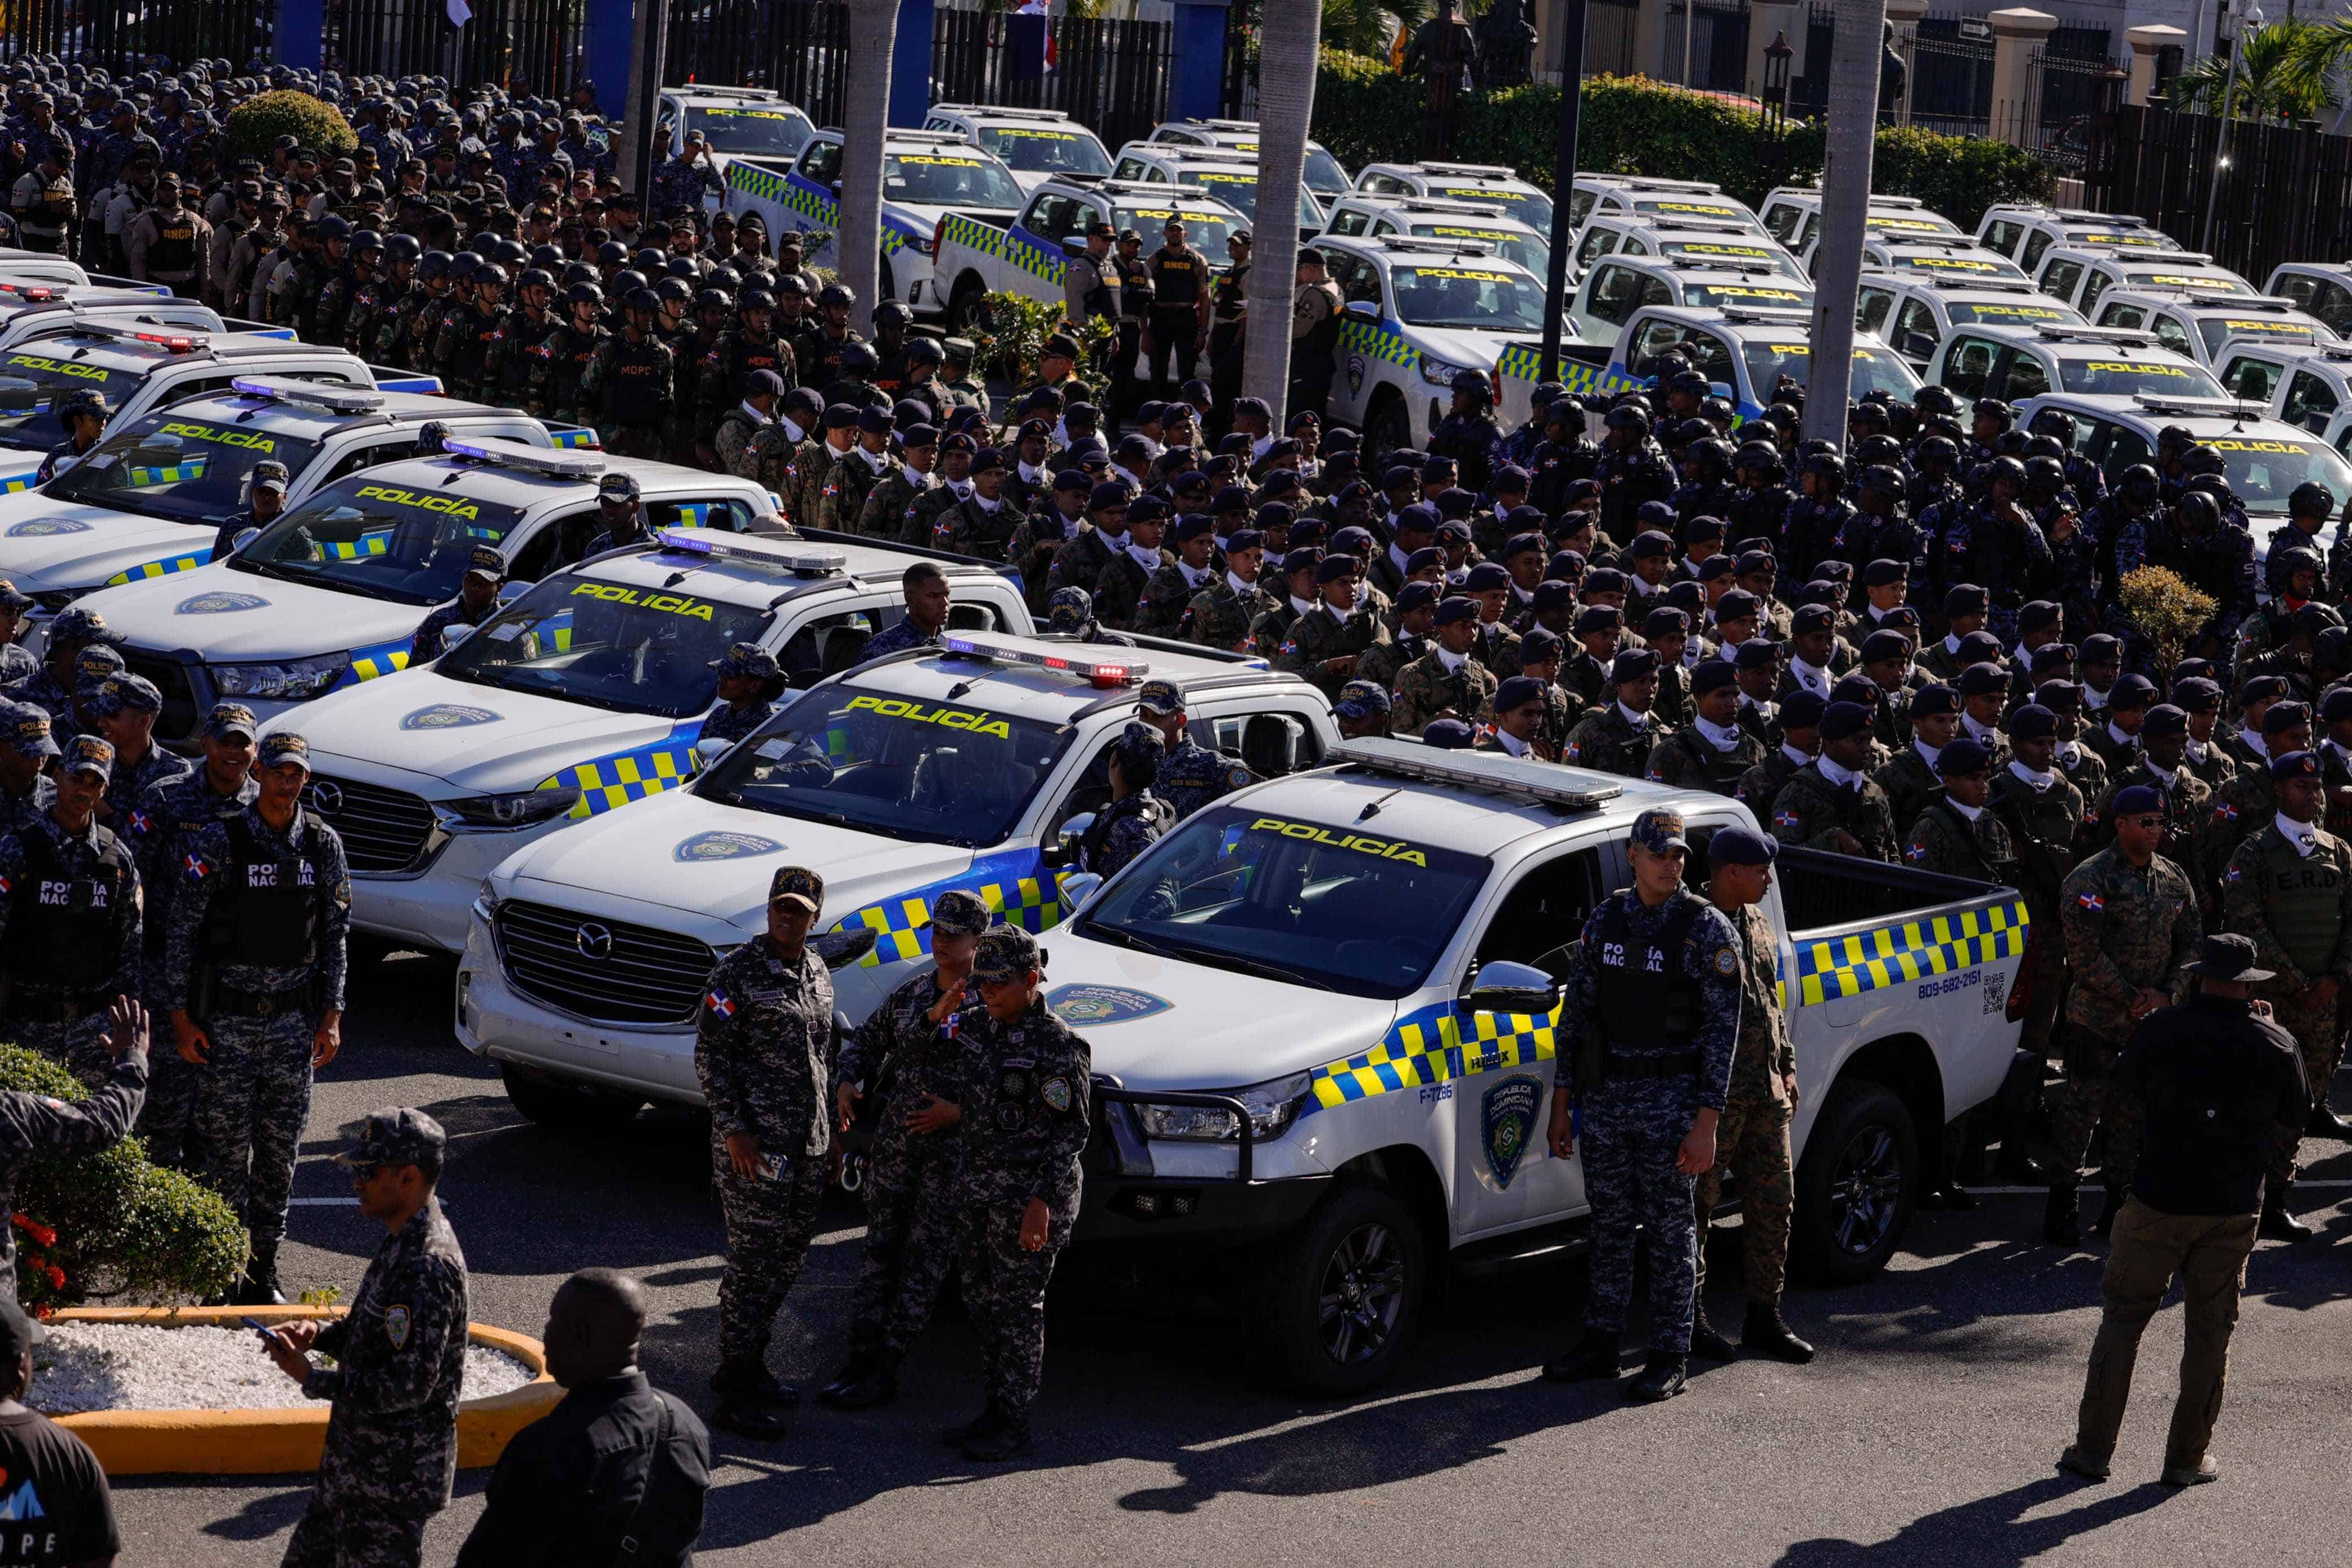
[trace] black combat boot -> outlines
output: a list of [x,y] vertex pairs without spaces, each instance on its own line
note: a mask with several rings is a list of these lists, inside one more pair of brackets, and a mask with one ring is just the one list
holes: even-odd
[[2263,1239],[2299,1242],[2308,1240],[2316,1234],[2313,1228],[2301,1220],[2285,1207],[2285,1192],[2282,1191],[2266,1197],[2258,1226],[2258,1235]]
[[1716,1362],[1728,1362],[1736,1359],[1737,1353],[1731,1342],[1712,1325],[1703,1308],[1695,1307],[1690,1343],[1690,1354]]
[[1743,1347],[1761,1352],[1783,1362],[1801,1364],[1811,1361],[1815,1354],[1813,1346],[1794,1333],[1786,1324],[1777,1306],[1756,1302],[1748,1303],[1741,1341]]
[[970,1421],[940,1430],[937,1436],[939,1442],[945,1446],[961,1448],[993,1435],[1002,1422],[1002,1416],[995,1403],[992,1400],[980,1415]]
[[241,1306],[281,1306],[287,1304],[287,1299],[279,1288],[277,1274],[278,1240],[255,1241],[243,1277],[236,1286],[230,1304]]
[[961,1446],[965,1458],[982,1462],[1001,1462],[1028,1451],[1034,1444],[1026,1413],[1015,1414],[992,1404],[989,1415],[990,1426]]
[[2337,1116],[2324,1100],[2314,1105],[2305,1131],[2305,1136],[2327,1138],[2341,1142],[2352,1143],[2352,1122]]
[[772,1396],[780,1386],[759,1361],[723,1363],[710,1383],[719,1398],[714,1414],[714,1424],[737,1435],[760,1441],[780,1441],[788,1434],[787,1407]]
[[897,1397],[895,1361],[876,1352],[853,1355],[834,1382],[826,1385],[817,1396],[819,1403],[839,1409],[862,1410],[890,1403]]
[[1549,1381],[1564,1382],[1616,1377],[1622,1355],[1620,1333],[1611,1331],[1600,1331],[1586,1325],[1580,1336],[1542,1369],[1543,1376]]
[[2081,1239],[2079,1192],[2072,1181],[2050,1187],[2044,1213],[2042,1239],[2050,1245],[2069,1249],[2079,1247]]
[[2124,1200],[2126,1188],[2109,1183],[2104,1186],[2105,1203],[2100,1216],[2091,1228],[2091,1234],[2104,1238],[2111,1236],[2116,1216]]
[[1627,1398],[1642,1402],[1662,1402],[1684,1392],[1686,1387],[1686,1359],[1683,1356],[1663,1352],[1652,1352],[1647,1357],[1643,1370],[1627,1387]]

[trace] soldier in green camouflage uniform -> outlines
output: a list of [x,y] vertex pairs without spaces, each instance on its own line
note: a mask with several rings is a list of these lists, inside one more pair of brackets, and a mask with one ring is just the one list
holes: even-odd
[[[2225,890],[2225,871],[2232,854],[2244,841],[2262,832],[2278,811],[2272,770],[2262,767],[2242,767],[2236,778],[2215,792],[2201,846],[2208,887]],[[2312,737],[2309,706],[2295,701],[2273,702],[2261,716],[2262,736],[2273,762],[2284,756],[2309,752]],[[2324,1098],[2315,1089],[2315,1099]]]
[[783,383],[772,370],[761,370],[750,372],[742,399],[721,415],[709,439],[723,470],[740,478],[755,478],[759,471],[758,445],[763,434],[775,428],[776,407],[784,392]]
[[1188,610],[1195,597],[1207,592],[1219,577],[1211,561],[1215,548],[1214,518],[1196,512],[1180,517],[1169,536],[1175,558],[1154,572],[1147,581],[1134,631],[1163,636],[1181,636]]
[[2113,840],[2112,800],[2121,789],[2136,783],[2156,788],[2165,800],[2166,825],[2158,852],[2196,878],[2200,914],[2209,925],[2218,925],[2219,905],[2215,887],[2196,872],[2205,863],[2204,835],[2214,809],[2211,789],[2184,764],[2188,736],[2187,716],[2168,703],[2149,709],[2142,731],[2143,749],[2106,787],[2085,811],[2084,843],[2100,847]]
[[[1262,535],[1255,529],[1242,529],[1228,537],[1225,568],[1189,601],[1181,626],[1181,633],[1195,643],[1236,653],[1249,646],[1252,624],[1274,607],[1262,590],[1260,575],[1265,559]],[[1382,681],[1384,693],[1390,685]]]
[[853,531],[863,512],[866,497],[886,475],[904,466],[889,448],[893,423],[887,408],[867,406],[859,409],[856,416],[857,444],[837,459],[821,497],[817,526],[826,530]]
[[870,491],[857,518],[856,531],[861,536],[888,540],[898,539],[908,509],[935,486],[933,468],[940,439],[935,426],[919,423],[908,428],[899,438],[904,462],[880,477]]
[[2009,733],[2015,755],[1993,776],[1990,813],[2000,818],[2017,856],[2016,885],[2023,895],[2029,914],[2030,1004],[2021,1041],[2027,1050],[2046,1056],[2064,978],[2063,946],[2059,920],[2059,890],[2074,865],[2084,809],[2081,794],[2054,768],[2055,718],[2048,710],[2029,703],[2011,715]]
[[795,448],[786,469],[787,485],[783,492],[787,520],[802,528],[816,528],[823,514],[826,490],[835,465],[854,443],[855,412],[843,405],[835,405],[822,415],[822,439],[807,441]]
[[2056,1162],[2044,1218],[2044,1240],[2070,1249],[2080,1242],[2078,1182],[2094,1128],[2105,1123],[2107,1152],[2102,1172],[2110,1199],[2099,1223],[2106,1227],[2137,1164],[2140,1110],[2136,1099],[2123,1092],[2116,1074],[2123,1049],[2140,1019],[2176,999],[2179,969],[2195,956],[2203,929],[2189,873],[2157,853],[2166,822],[2163,797],[2152,787],[2135,786],[2119,792],[2113,801],[2116,841],[2075,869],[2061,886],[2060,915],[2069,974],[2061,1054],[2065,1078],[2047,1098]]
[[1730,924],[1738,939],[1742,996],[1727,1100],[1716,1130],[1716,1161],[1697,1180],[1694,1197],[1699,1239],[1692,1353],[1715,1359],[1730,1360],[1733,1347],[1708,1322],[1704,1310],[1706,1236],[1727,1170],[1738,1175],[1748,1303],[1741,1344],[1794,1364],[1811,1360],[1813,1347],[1792,1333],[1780,1316],[1793,1209],[1793,1168],[1790,1126],[1798,1098],[1797,1064],[1778,989],[1778,937],[1761,905],[1778,849],[1775,841],[1743,827],[1719,829],[1704,845],[1712,874],[1703,892]]
[[1353,675],[1361,653],[1388,638],[1386,632],[1371,607],[1359,603],[1358,563],[1353,556],[1335,553],[1318,563],[1316,578],[1318,601],[1294,622],[1276,657],[1276,667],[1303,675],[1333,699]]
[[1733,797],[1749,770],[1765,765],[1768,754],[1764,742],[1737,726],[1738,690],[1734,668],[1727,661],[1711,660],[1700,664],[1691,674],[1693,718],[1657,743],[1649,755],[1644,774],[1651,781],[1708,790]]
[[1652,710],[1660,726],[1670,729],[1688,723],[1693,710],[1692,672],[1683,664],[1691,621],[1686,612],[1663,605],[1651,611],[1643,622],[1641,640],[1659,654],[1659,682]]
[[1619,653],[1611,670],[1615,696],[1609,706],[1583,719],[1570,734],[1560,758],[1569,764],[1632,778],[1645,777],[1649,757],[1658,743],[1659,727],[1650,712],[1656,687],[1658,658],[1654,651],[1644,648]]
[[941,514],[969,498],[974,487],[970,475],[980,446],[971,435],[961,433],[941,438],[939,454],[940,477],[926,493],[912,499],[890,537],[917,549],[928,549]]
[[1911,700],[1913,739],[1874,772],[1873,779],[1888,796],[1894,821],[1906,829],[1942,791],[1941,779],[1934,766],[1938,752],[1957,736],[1960,724],[1958,694],[1950,686],[1934,684],[1916,692]]
[[[1259,592],[1272,601],[1271,607],[1261,612],[1251,626],[1251,652],[1271,662],[1287,639],[1293,623],[1316,597],[1315,577],[1321,559],[1311,547],[1289,550],[1282,559],[1278,580],[1269,581],[1262,572]],[[1464,646],[1475,642],[1474,634]]]
[[1945,787],[1943,797],[1926,807],[1905,837],[1904,861],[1919,869],[1973,881],[2007,885],[2014,877],[2015,855],[2005,826],[1989,810],[1991,758],[1981,744],[1963,735],[1942,747],[1937,766]]
[[[1426,655],[1433,644],[1434,612],[1443,595],[1440,585],[1425,582],[1405,582],[1397,595],[1393,636],[1366,651],[1359,659],[1355,678],[1374,681],[1385,691],[1392,692],[1404,667]],[[1567,704],[1566,693],[1562,694],[1563,706]]]
[[1398,674],[1391,718],[1393,734],[1417,737],[1431,721],[1444,716],[1469,721],[1490,704],[1499,685],[1493,674],[1468,655],[1477,633],[1475,601],[1458,596],[1442,601],[1435,612],[1433,629],[1436,644],[1425,656],[1405,666]]
[[971,496],[937,515],[927,548],[977,556],[989,560],[1004,560],[1013,534],[1024,519],[1023,515],[1003,494],[1007,464],[1000,450],[986,447],[974,458]]
[[[2315,1108],[2325,1111],[2343,1047],[2341,988],[2352,977],[2352,846],[2319,826],[2325,796],[2320,760],[2310,751],[2294,751],[2275,758],[2270,767],[2276,795],[2276,813],[2232,852],[2223,875],[2222,922],[2227,930],[2253,938],[2258,965],[2274,977],[2255,986],[2256,996],[2270,1003],[2274,1020],[2295,1039]],[[2296,1170],[2299,1137],[2282,1134],[2266,1180],[2260,1235],[2279,1239],[2306,1240],[2314,1232],[2285,1207]]]
[[[1520,674],[1537,680],[1544,714],[1534,733],[1540,752],[1556,761],[1564,755],[1568,738],[1585,715],[1567,692],[1557,684],[1556,674],[1564,643],[1558,634],[1538,625],[1523,635],[1520,652]],[[1369,653],[1358,664],[1360,676],[1370,657]]]
[[1770,831],[1782,844],[1825,850],[1885,862],[1895,862],[1898,840],[1887,795],[1864,771],[1872,744],[1869,710],[1857,703],[1829,704],[1820,722],[1822,756],[1791,776],[1772,801]]

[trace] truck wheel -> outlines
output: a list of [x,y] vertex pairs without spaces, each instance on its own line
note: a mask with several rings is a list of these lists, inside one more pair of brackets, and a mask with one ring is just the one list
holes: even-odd
[[886,255],[878,259],[878,287],[880,298],[885,300],[891,300],[899,298],[895,284],[894,273],[888,258]]
[[984,320],[985,287],[978,279],[969,274],[958,283],[948,309],[949,335],[974,338],[987,335]]
[[1848,1081],[1836,1085],[1811,1131],[1797,1172],[1792,1241],[1797,1261],[1810,1276],[1832,1283],[1853,1283],[1882,1270],[1903,1239],[1920,1177],[1918,1138],[1909,1109],[1891,1089],[1868,1081]]
[[1297,1228],[1274,1243],[1265,1302],[1270,1333],[1266,1347],[1278,1377],[1312,1395],[1344,1396],[1367,1390],[1392,1375],[1415,1327],[1426,1290],[1421,1228],[1402,1202],[1385,1187],[1358,1182],[1334,1191]]
[[642,1099],[520,1069],[502,1062],[501,1074],[509,1101],[526,1119],[551,1131],[568,1134],[609,1134],[633,1119],[644,1103]]
[[1375,464],[1391,452],[1413,446],[1410,416],[1402,399],[1392,394],[1376,402],[1367,416],[1363,444]]

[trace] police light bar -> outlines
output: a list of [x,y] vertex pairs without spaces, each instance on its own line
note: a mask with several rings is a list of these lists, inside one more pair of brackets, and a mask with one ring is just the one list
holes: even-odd
[[1517,178],[1516,169],[1508,166],[1448,162],[1423,162],[1417,166],[1423,172],[1455,175],[1464,175],[1514,179]]
[[1328,762],[1361,768],[1384,776],[1457,786],[1519,797],[1562,810],[1589,810],[1622,796],[1623,788],[1601,774],[1491,754],[1441,749],[1419,743],[1391,739],[1367,738],[1339,741],[1327,754]]
[[749,546],[707,529],[666,528],[656,536],[664,551],[717,559],[733,559],[782,567],[799,575],[820,576],[845,570],[849,559],[845,552],[805,547],[788,549]]
[[1719,308],[1723,319],[1727,321],[1799,327],[1809,325],[1811,319],[1810,310],[1733,305],[1726,305]]
[[381,410],[384,398],[375,391],[336,384],[262,377],[241,377],[231,380],[232,390],[240,394],[352,415]]
[[2141,392],[2134,394],[2135,404],[2147,412],[2234,418],[2243,418],[2253,405],[2242,401],[2228,399],[2168,395],[2159,393]]
[[66,299],[70,285],[0,281],[0,292],[28,301],[44,302]]
[[1125,659],[1097,659],[1055,653],[964,634],[952,634],[942,638],[942,645],[950,653],[1003,664],[1023,664],[1080,676],[1098,687],[1115,687],[1136,683],[1150,672],[1148,663]]
[[508,439],[482,436],[463,437],[446,436],[442,445],[447,454],[497,465],[571,479],[593,479],[605,471],[604,454],[541,448]]
[[2249,296],[2210,300],[2208,308],[2228,313],[2261,312],[2272,314],[2302,313],[2302,308],[2294,300],[2280,297]]
[[2034,328],[2037,336],[2045,340],[2105,343],[2124,346],[2154,345],[2157,341],[2155,333],[2144,329],[2059,323],[2041,323]]
[[2021,294],[2037,294],[2042,292],[2031,279],[2002,277],[1973,277],[1941,274],[1928,277],[1926,281],[1932,287],[1948,289],[1962,289]]
[[175,330],[135,324],[91,321],[79,329],[88,333],[125,342],[133,341],[156,345],[176,352],[195,351],[210,348],[210,334],[201,331]]
[[1383,249],[1393,252],[1457,256],[1492,256],[1496,252],[1491,242],[1476,239],[1383,235],[1377,240]]

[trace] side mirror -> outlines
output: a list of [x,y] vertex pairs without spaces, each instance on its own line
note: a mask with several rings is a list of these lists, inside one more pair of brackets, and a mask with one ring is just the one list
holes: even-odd
[[1093,812],[1076,814],[1066,820],[1050,835],[1047,842],[1041,847],[1041,862],[1047,867],[1056,869],[1078,864],[1081,838],[1095,820]]
[[1377,306],[1369,301],[1348,301],[1343,307],[1343,313],[1348,316],[1377,324],[1380,314]]
[[1057,894],[1061,919],[1066,920],[1079,911],[1099,888],[1103,880],[1099,874],[1092,873],[1076,873],[1059,879]]
[[1474,973],[1463,1004],[1472,1012],[1546,1016],[1563,1002],[1564,987],[1547,972],[1532,966],[1507,961],[1486,964]]
[[446,653],[454,649],[478,631],[478,627],[460,622],[450,626],[443,632],[442,652]]
[[1711,395],[1729,400],[1734,396],[1733,389],[1727,383],[1717,381],[1709,382]]
[[261,530],[257,528],[248,528],[239,530],[234,537],[232,542],[232,554],[240,551],[250,542],[260,536]]
[[698,769],[714,764],[732,748],[734,742],[718,737],[698,739],[692,749]]

